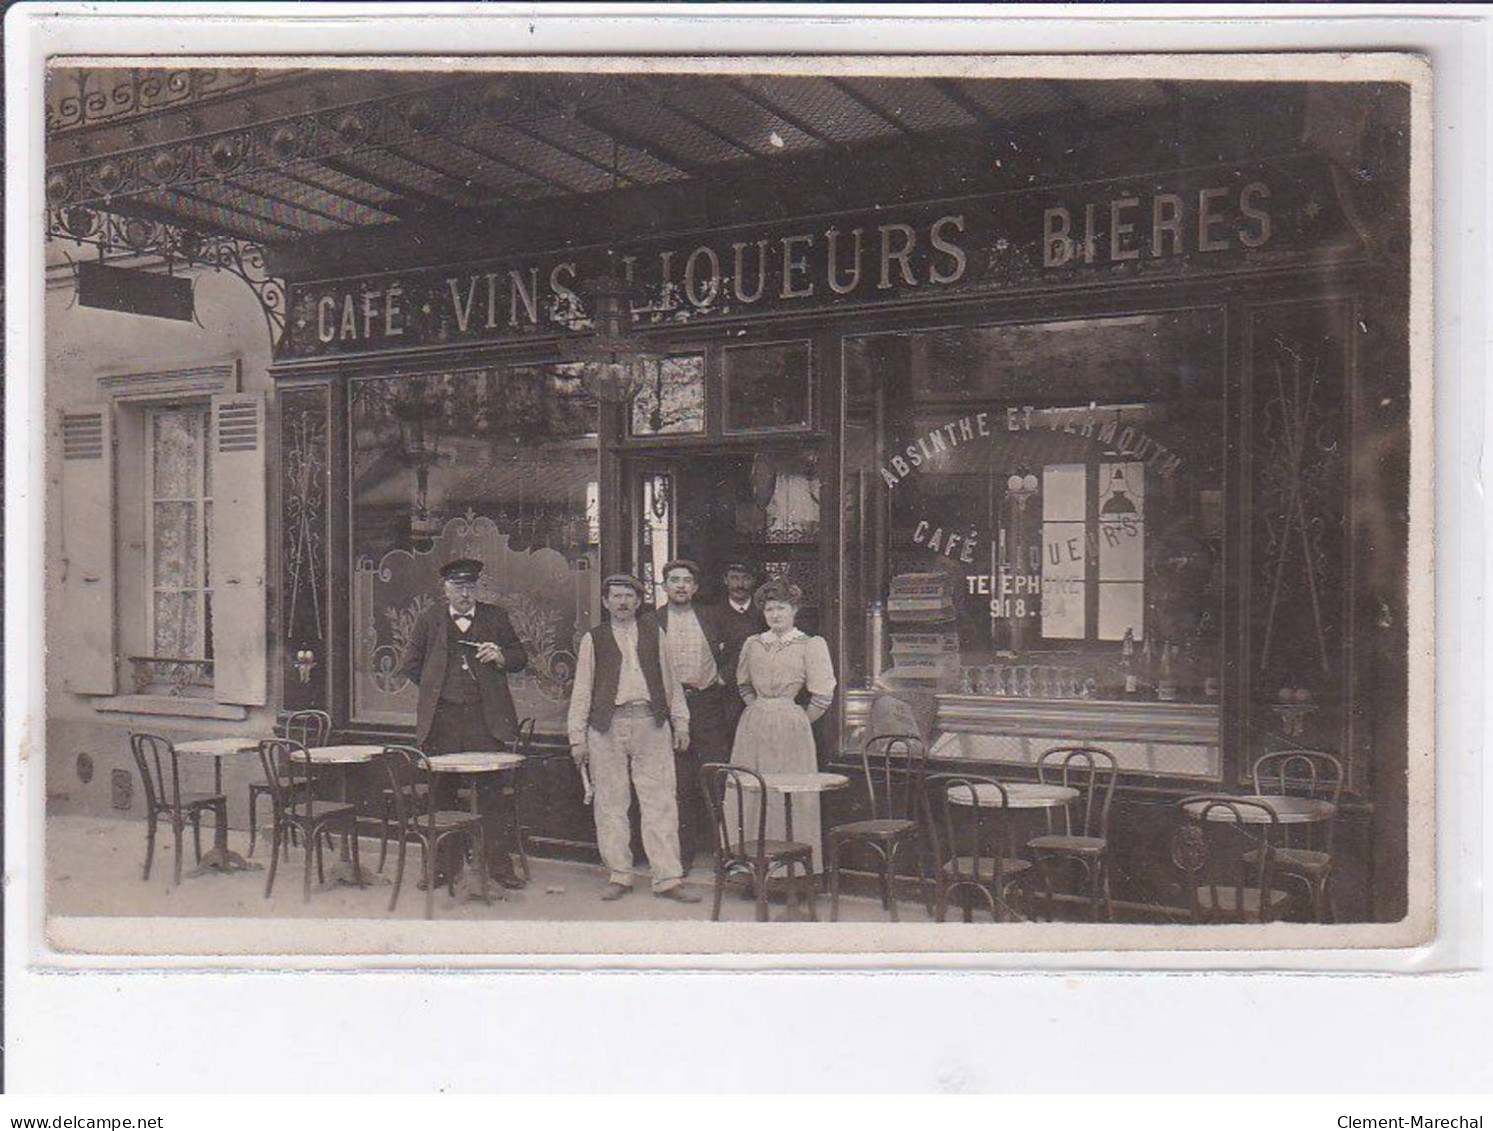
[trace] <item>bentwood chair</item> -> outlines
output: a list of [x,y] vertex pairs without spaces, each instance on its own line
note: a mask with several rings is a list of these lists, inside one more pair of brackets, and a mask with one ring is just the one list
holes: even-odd
[[512,752],[525,758],[511,773],[505,775],[509,779],[504,788],[505,794],[512,796],[507,809],[513,824],[513,837],[518,850],[520,872],[524,881],[528,882],[531,878],[528,860],[526,837],[522,816],[522,792],[526,767],[534,752],[533,736],[536,722],[535,718],[529,717],[520,721],[516,736],[512,744]]
[[1198,923],[1262,923],[1274,921],[1289,902],[1289,893],[1274,888],[1274,865],[1273,832],[1280,826],[1276,814],[1268,805],[1252,799],[1226,795],[1198,795],[1178,802],[1184,818],[1173,834],[1171,849],[1173,863],[1183,872],[1189,890],[1194,919]]
[[976,894],[986,904],[993,920],[1006,921],[1012,912],[1008,896],[1031,868],[1031,862],[1015,857],[1012,841],[1012,811],[1006,787],[992,779],[967,775],[935,775],[927,779],[937,873],[936,920],[946,922],[948,904],[952,896],[961,899],[964,922],[972,922]]
[[1327,923],[1334,922],[1336,915],[1329,885],[1333,866],[1333,829],[1344,777],[1341,761],[1331,754],[1313,749],[1293,749],[1267,753],[1255,761],[1252,772],[1255,794],[1265,796],[1302,797],[1327,802],[1326,817],[1321,821],[1280,825],[1281,841],[1275,845],[1275,868],[1281,875],[1300,882],[1309,893],[1315,921]]
[[[751,769],[717,763],[702,764],[699,776],[716,842],[714,894],[711,919],[718,922],[725,886],[744,879],[749,882],[756,901],[756,920],[764,922],[768,920],[768,883],[771,872],[782,869],[795,910],[801,897],[800,884],[807,897],[809,917],[817,922],[816,885],[812,861],[812,847],[806,843],[766,839],[767,788],[760,774]],[[802,870],[802,878],[796,881],[793,872],[795,866]]]
[[1048,832],[1027,841],[1027,847],[1043,881],[1048,921],[1052,921],[1055,901],[1052,879],[1052,865],[1067,861],[1082,867],[1092,920],[1099,920],[1101,896],[1107,920],[1114,921],[1107,861],[1109,820],[1117,776],[1117,761],[1109,752],[1097,747],[1055,747],[1044,752],[1037,761],[1038,782],[1076,789],[1080,797],[1060,810],[1060,822],[1054,823],[1054,810],[1047,810]]
[[[283,737],[293,739],[307,749],[326,745],[329,740],[332,725],[330,715],[321,710],[298,710],[288,715],[282,727]],[[250,843],[248,855],[254,855],[257,838],[257,804],[260,796],[270,796],[270,788],[267,782],[251,782],[249,786],[249,807]],[[291,841],[287,841],[284,847],[288,857]],[[309,778],[304,780],[303,786],[309,789]],[[291,833],[295,836],[296,830],[292,828]]]
[[311,895],[311,870],[314,857],[319,882],[324,883],[323,844],[327,834],[339,831],[350,841],[353,867],[359,867],[356,809],[353,805],[317,800],[312,787],[312,769],[304,745],[294,739],[274,738],[260,741],[259,751],[274,815],[271,856],[264,898],[271,896],[281,853],[281,847],[293,832],[299,832],[305,843],[303,898],[308,903]]
[[841,853],[855,845],[864,845],[876,854],[880,866],[882,904],[894,923],[899,920],[895,883],[897,855],[909,842],[917,852],[918,875],[930,916],[932,912],[931,890],[924,871],[924,839],[919,834],[927,752],[926,745],[918,735],[878,735],[862,744],[862,766],[870,798],[871,817],[832,827],[829,837],[829,863],[831,902],[830,921],[838,921]]
[[162,736],[132,731],[129,736],[132,753],[141,776],[146,799],[147,843],[142,879],[149,880],[154,857],[158,823],[163,816],[171,826],[174,836],[173,884],[179,885],[182,878],[183,838],[186,821],[192,824],[195,861],[201,863],[201,814],[211,810],[218,830],[226,830],[227,814],[226,796],[220,794],[182,793],[176,752],[170,741]]
[[[392,796],[397,827],[398,852],[394,885],[389,906],[391,912],[396,908],[403,882],[408,843],[412,837],[421,843],[425,888],[425,919],[433,919],[437,864],[441,846],[450,838],[461,837],[468,843],[479,874],[481,898],[486,902],[490,898],[483,822],[481,816],[468,811],[443,811],[436,808],[436,793],[429,778],[431,773],[425,754],[413,747],[389,746],[379,757],[388,783],[386,795]],[[452,866],[447,877],[448,894],[454,897],[457,868]]]

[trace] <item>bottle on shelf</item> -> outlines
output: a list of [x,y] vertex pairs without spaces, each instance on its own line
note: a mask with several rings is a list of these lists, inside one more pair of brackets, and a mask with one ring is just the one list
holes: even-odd
[[1176,647],[1169,642],[1163,642],[1159,650],[1160,656],[1156,682],[1156,698],[1162,701],[1174,701],[1177,697],[1176,665],[1175,661]]
[[1146,632],[1141,649],[1139,667],[1139,679],[1142,689],[1142,697],[1149,697],[1154,694],[1156,683],[1156,674],[1157,658],[1151,634]]
[[1133,630],[1127,627],[1122,641],[1120,667],[1122,682],[1122,694],[1124,699],[1135,699],[1138,695],[1138,679],[1135,667],[1135,643]]

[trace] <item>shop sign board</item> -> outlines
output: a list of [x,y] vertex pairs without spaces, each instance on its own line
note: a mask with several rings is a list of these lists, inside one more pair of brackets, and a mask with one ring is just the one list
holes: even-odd
[[884,208],[872,211],[719,229],[617,246],[599,245],[504,259],[292,285],[282,356],[301,358],[505,340],[586,330],[585,283],[620,266],[649,297],[632,308],[639,326],[929,301],[950,297],[1268,270],[1354,255],[1363,249],[1322,158],[1303,155],[1252,163]]

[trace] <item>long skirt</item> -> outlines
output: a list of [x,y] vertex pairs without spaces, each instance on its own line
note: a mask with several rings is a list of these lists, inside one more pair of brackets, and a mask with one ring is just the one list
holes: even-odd
[[[818,770],[816,746],[811,726],[803,709],[790,698],[759,698],[746,706],[737,727],[731,760],[732,764],[765,773],[812,773]],[[814,872],[822,872],[822,836],[819,798],[817,794],[802,793],[792,796],[793,841],[812,845]],[[769,793],[765,835],[771,840],[788,840],[784,795]],[[755,800],[749,799],[746,807],[747,837],[755,837],[758,814]]]

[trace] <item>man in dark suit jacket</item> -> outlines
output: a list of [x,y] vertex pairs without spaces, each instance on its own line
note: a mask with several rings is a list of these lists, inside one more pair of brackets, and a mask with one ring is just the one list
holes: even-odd
[[729,737],[734,740],[735,727],[745,707],[737,689],[736,672],[741,649],[748,638],[767,629],[760,610],[752,603],[758,579],[757,571],[747,562],[738,560],[726,563],[723,579],[728,600],[719,607],[719,617],[723,627],[725,646],[722,657],[722,674],[727,690],[727,724]]
[[[477,583],[483,564],[475,559],[458,559],[441,567],[444,599],[419,616],[400,662],[400,673],[418,683],[416,743],[428,755],[473,751],[491,751],[517,737],[517,717],[506,675],[524,670],[529,657],[503,608],[477,601]],[[486,816],[489,873],[505,887],[522,887],[511,861],[511,822],[502,817],[503,796],[498,774],[476,775],[479,808]],[[442,774],[437,778],[442,792],[455,789],[455,779]],[[454,808],[454,799],[440,800],[442,808]]]

